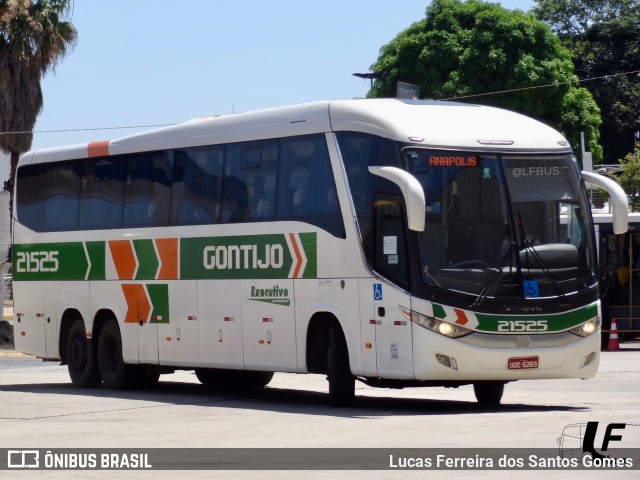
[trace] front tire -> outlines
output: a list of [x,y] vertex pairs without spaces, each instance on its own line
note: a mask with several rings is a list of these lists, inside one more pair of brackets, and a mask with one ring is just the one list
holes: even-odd
[[84,323],[82,319],[78,317],[72,324],[69,330],[66,341],[66,358],[69,375],[73,385],[80,388],[89,388],[99,386],[102,381],[95,352],[93,340],[87,338]]
[[329,347],[328,370],[329,394],[330,404],[334,407],[347,407],[353,404],[355,397],[355,378],[350,369],[348,349],[344,335],[340,326],[336,323],[332,323],[329,332]]
[[125,365],[122,354],[122,341],[118,324],[115,319],[108,319],[104,325],[100,333],[98,345],[98,363],[103,382],[105,387],[110,389],[117,390],[133,387],[139,375],[139,365]]
[[486,382],[473,383],[474,393],[479,404],[488,406],[500,404],[504,391],[505,384],[501,382],[493,382],[490,381]]

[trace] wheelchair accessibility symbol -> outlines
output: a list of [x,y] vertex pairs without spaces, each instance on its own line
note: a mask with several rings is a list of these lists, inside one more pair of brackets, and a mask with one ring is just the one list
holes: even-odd
[[379,301],[379,300],[383,300],[382,288],[382,284],[375,284],[373,285],[374,289],[374,300]]
[[539,285],[537,280],[523,280],[524,293],[526,298],[536,298],[540,296],[539,289]]

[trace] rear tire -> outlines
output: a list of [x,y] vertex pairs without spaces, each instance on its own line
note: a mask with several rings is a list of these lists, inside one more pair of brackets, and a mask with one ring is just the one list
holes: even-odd
[[504,392],[505,383],[488,381],[489,382],[482,382],[474,383],[473,385],[475,396],[479,404],[484,405],[499,405]]
[[347,407],[353,404],[355,397],[355,378],[350,369],[348,349],[344,335],[340,326],[336,323],[332,323],[330,327],[329,334],[328,378],[329,384],[329,396],[330,404],[334,407]]
[[140,375],[140,365],[128,365],[124,363],[122,352],[122,342],[118,322],[114,319],[108,319],[104,325],[100,333],[98,344],[98,362],[100,371],[105,388],[116,390],[130,388],[134,386]]
[[156,387],[159,381],[160,374],[155,368],[148,366],[144,366],[142,365],[138,367],[138,376],[136,386],[142,389],[152,389]]
[[196,378],[204,385],[210,387],[218,386],[236,388],[256,388],[265,387],[273,378],[275,372],[263,371],[248,371],[238,370],[216,369],[195,369]]
[[84,323],[82,319],[78,318],[72,324],[69,330],[66,341],[66,358],[69,375],[73,385],[80,388],[89,388],[99,386],[102,380],[100,374],[98,363],[93,341],[87,338]]

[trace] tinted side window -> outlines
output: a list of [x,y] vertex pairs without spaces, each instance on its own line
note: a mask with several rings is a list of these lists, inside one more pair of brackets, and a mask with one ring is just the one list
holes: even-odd
[[368,258],[373,262],[372,216],[373,212],[373,197],[376,192],[400,193],[399,188],[390,182],[372,174],[368,170],[368,166],[390,166],[401,167],[400,158],[395,143],[390,140],[366,134],[354,132],[338,132],[337,136],[341,154],[344,163],[350,190],[358,219],[358,223],[363,241],[363,247]]
[[16,216],[22,224],[34,231],[42,231],[44,227],[44,219],[47,184],[47,166],[43,164],[21,166],[17,171],[16,212]]
[[168,160],[167,152],[154,152],[129,155],[121,160],[126,162],[127,171],[124,189],[123,220],[123,227],[139,227],[164,226],[168,224],[171,193],[171,179],[172,171],[171,164]]
[[219,224],[220,211],[221,185],[223,171],[224,147],[199,147],[179,149],[174,152],[174,172],[172,192],[171,223],[176,225]]
[[328,152],[324,136],[316,135],[307,137],[296,137],[283,140],[277,202],[277,215],[279,219],[286,219],[297,220],[311,223],[330,232],[335,236],[344,238],[345,234],[344,226]]
[[83,166],[80,161],[73,161],[60,163],[54,168],[49,169],[47,174],[46,201],[44,215],[44,230],[51,231],[67,231],[77,229],[78,224],[79,204],[78,198],[82,183],[82,174]]
[[298,221],[312,224],[324,229],[336,236],[344,238],[345,232],[324,134],[305,136],[213,146],[197,147],[23,166],[18,171],[17,215],[20,222],[35,231],[65,231],[148,227],[172,225],[192,225],[265,221]]
[[126,164],[122,159],[114,158],[105,158],[95,161],[87,161],[80,192],[79,211],[79,229],[99,229],[120,228],[122,224],[123,201],[124,189],[126,178]]
[[223,189],[223,221],[233,223],[248,221],[266,221],[274,218],[276,195],[276,180],[280,150],[279,142],[271,140],[270,141],[252,142],[229,145],[227,149],[227,160],[225,164],[225,175]]
[[79,207],[78,196],[81,187],[82,173],[82,163],[78,160],[56,164],[53,168],[45,164],[25,165],[18,170],[17,209],[16,213],[21,222],[30,229],[37,231],[58,231],[73,230],[77,229]]
[[368,166],[401,166],[396,147],[393,141],[367,134],[347,132],[341,132],[337,134],[341,154],[347,174],[350,189],[358,216],[371,216],[371,196],[378,178],[370,174],[368,170]]

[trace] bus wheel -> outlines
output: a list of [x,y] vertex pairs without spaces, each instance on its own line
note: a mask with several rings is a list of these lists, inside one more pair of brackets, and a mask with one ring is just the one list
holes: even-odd
[[355,379],[350,369],[348,349],[344,335],[338,323],[332,323],[329,332],[329,347],[328,370],[329,392],[330,404],[335,407],[344,407],[353,405],[355,394]]
[[201,383],[206,386],[220,386],[236,388],[241,388],[264,387],[270,382],[274,375],[274,372],[264,371],[247,371],[237,370],[215,369],[195,369],[196,376]]
[[241,379],[241,384],[237,386],[248,387],[255,387],[257,388],[264,387],[269,384],[272,379],[274,375],[274,372],[266,371],[245,371],[244,374],[244,379]]
[[140,366],[139,369],[137,382],[137,386],[143,389],[152,389],[156,387],[159,381],[160,374],[157,370],[152,367],[146,366]]
[[120,332],[116,319],[108,319],[104,325],[100,333],[98,345],[98,362],[100,371],[105,387],[115,390],[132,387],[139,374],[139,365],[128,365],[124,363],[122,355],[122,342]]
[[500,382],[479,382],[473,384],[475,396],[478,402],[483,405],[499,405],[504,392],[504,383]]
[[93,340],[87,339],[83,319],[79,318],[72,323],[68,333],[66,346],[67,364],[69,375],[74,386],[82,388],[95,387],[101,384],[101,378],[97,360],[94,349]]
[[195,369],[195,375],[202,385],[210,387],[215,386],[221,386],[223,383],[221,374],[222,370],[212,369]]

